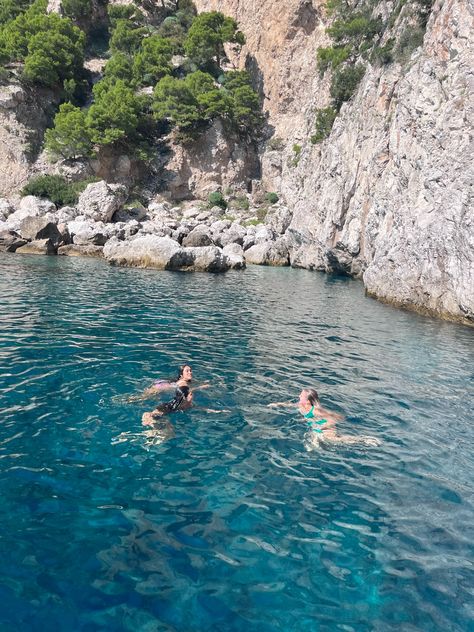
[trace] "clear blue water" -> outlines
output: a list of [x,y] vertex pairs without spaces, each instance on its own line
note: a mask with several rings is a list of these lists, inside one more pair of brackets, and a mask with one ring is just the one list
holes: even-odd
[[[188,274],[112,268],[96,261],[14,255],[0,256],[0,630],[239,631],[461,631],[473,629],[473,408],[474,330],[396,310],[365,297],[360,282],[300,270],[261,268],[221,275]],[[195,396],[198,404],[231,411],[212,415],[199,408],[172,416],[175,436],[162,444],[144,432],[139,419],[150,403],[124,401],[159,377],[170,377],[181,362],[192,361],[196,380],[211,380],[214,387]],[[294,411],[267,409],[267,402],[295,398],[303,385],[316,385],[325,405],[346,414],[339,433],[375,435],[384,441],[380,447],[335,446],[306,451],[302,420]]]

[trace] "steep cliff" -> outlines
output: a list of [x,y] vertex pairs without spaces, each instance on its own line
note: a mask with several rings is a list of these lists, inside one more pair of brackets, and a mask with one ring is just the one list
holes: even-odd
[[461,0],[438,0],[433,7],[422,47],[417,49],[407,64],[396,63],[380,68],[369,66],[354,98],[343,106],[328,139],[318,146],[308,142],[314,127],[315,110],[328,102],[328,79],[321,80],[316,69],[316,49],[326,43],[325,18],[321,3],[299,0],[288,2],[262,2],[258,8],[249,0],[197,0],[199,10],[218,9],[237,17],[247,37],[247,47],[238,63],[254,68],[255,78],[263,87],[266,109],[278,143],[270,141],[262,161],[262,179],[267,190],[281,191],[295,214],[288,233],[292,264],[313,269],[338,270],[361,276],[369,293],[383,300],[431,314],[474,323],[474,213],[472,204],[473,160],[472,131],[473,115],[474,6]]

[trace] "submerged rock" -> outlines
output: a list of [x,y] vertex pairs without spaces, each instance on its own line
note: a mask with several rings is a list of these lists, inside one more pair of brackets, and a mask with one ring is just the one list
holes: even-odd
[[103,247],[90,244],[86,245],[67,244],[69,245],[59,246],[57,253],[58,255],[69,256],[83,256],[88,257],[103,258]]

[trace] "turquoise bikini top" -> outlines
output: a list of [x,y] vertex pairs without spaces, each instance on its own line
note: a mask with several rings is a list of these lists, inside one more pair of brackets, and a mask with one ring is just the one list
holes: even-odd
[[327,419],[314,420],[314,404],[309,411],[304,416],[304,418],[308,420],[307,424],[312,431],[316,432],[321,433],[323,429],[314,426],[319,426],[324,424],[327,423]]

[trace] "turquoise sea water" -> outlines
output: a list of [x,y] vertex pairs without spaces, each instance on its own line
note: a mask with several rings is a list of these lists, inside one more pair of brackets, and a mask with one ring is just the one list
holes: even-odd
[[[360,282],[299,270],[255,267],[226,275],[187,274],[113,268],[96,261],[2,254],[0,258],[0,630],[18,630],[245,631],[462,631],[474,629],[473,570],[473,406],[474,330],[399,311],[366,298]],[[154,402],[127,404],[125,399],[161,377],[172,377],[179,363],[191,361],[197,381],[212,380],[213,387],[196,395],[196,404],[231,411],[214,415],[198,408],[171,417],[173,432],[164,443],[141,428],[140,417]],[[335,446],[306,451],[304,425],[296,412],[266,408],[268,402],[296,398],[304,385],[317,386],[324,404],[345,414],[339,433],[375,435],[384,441],[380,447]]]

